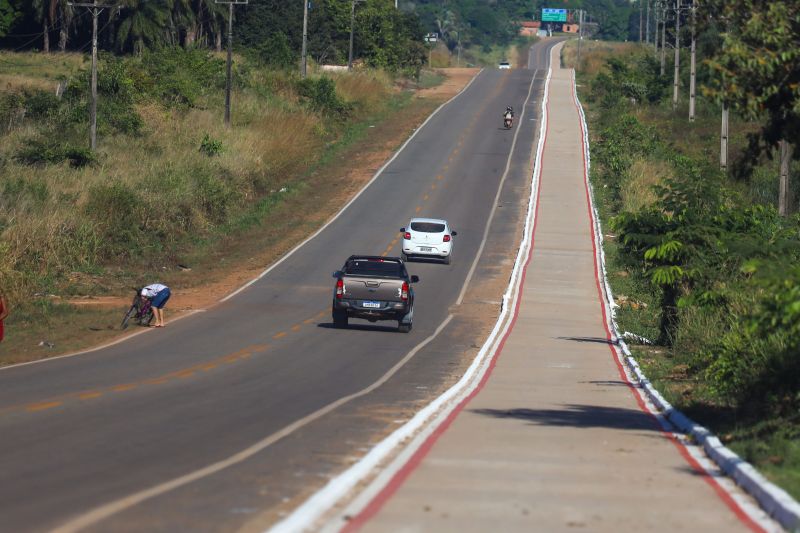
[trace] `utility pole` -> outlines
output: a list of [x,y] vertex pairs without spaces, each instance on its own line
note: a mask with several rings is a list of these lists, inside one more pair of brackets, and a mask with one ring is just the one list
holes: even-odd
[[581,53],[583,30],[583,9],[578,10],[579,36],[579,41],[577,55],[576,66],[576,70],[579,70]]
[[90,89],[91,94],[90,109],[90,149],[95,152],[96,149],[97,113],[97,80],[98,24],[98,18],[100,14],[104,9],[108,8],[119,7],[111,4],[99,4],[97,0],[93,0],[93,2],[68,2],[68,5],[74,7],[85,7],[92,13],[92,59]]
[[660,69],[660,75],[663,77],[665,74],[665,64],[666,58],[665,54],[666,48],[666,43],[667,9],[665,6],[662,10],[662,25],[661,46]]
[[645,42],[649,44],[650,40],[650,0],[647,0],[646,9],[646,21],[645,25],[646,33]]
[[691,36],[690,69],[690,86],[689,91],[690,95],[689,108],[689,118],[690,122],[694,122],[695,118],[696,83],[696,11],[695,0],[692,0],[691,15]]
[[246,5],[249,0],[215,0],[215,4],[228,4],[229,8],[228,26],[226,77],[225,109],[224,114],[224,123],[226,127],[231,127],[231,97],[232,75],[232,52],[233,30],[233,16],[235,4]]
[[303,0],[304,4],[303,24],[302,39],[301,62],[301,74],[302,78],[306,78],[307,74],[307,37],[308,15],[308,5],[310,0]]
[[639,0],[639,43],[643,43],[643,10],[641,0]]
[[681,0],[675,0],[675,34],[674,67],[673,96],[672,106],[674,111],[677,109],[679,92],[679,79],[680,57],[680,20]]
[[790,197],[790,163],[792,159],[793,147],[786,139],[779,141],[780,159],[779,197],[778,204],[779,215],[787,216],[791,213]]
[[728,162],[728,127],[729,111],[726,104],[723,103],[722,111],[721,130],[720,164],[720,169],[727,172]]
[[[348,70],[352,72],[353,62],[353,54],[354,34],[355,12],[355,6],[357,2],[361,2],[366,0],[351,0],[351,21],[350,28],[349,45],[348,66]],[[305,22],[304,25],[305,28]]]

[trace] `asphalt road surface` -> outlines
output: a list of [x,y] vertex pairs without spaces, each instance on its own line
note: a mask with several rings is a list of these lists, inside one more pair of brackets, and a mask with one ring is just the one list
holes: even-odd
[[[555,40],[533,46],[527,69],[483,70],[466,91],[433,116],[385,171],[330,225],[258,281],[225,302],[203,312],[105,349],[67,358],[0,370],[0,531],[88,530],[93,531],[226,531],[264,527],[359,456],[396,422],[396,413],[413,407],[446,385],[472,337],[467,322],[460,322],[458,300],[486,233],[488,240],[469,285],[475,285],[513,255],[518,208],[523,203],[538,123],[537,116],[549,50]],[[418,275],[414,328],[408,335],[396,332],[396,323],[352,320],[349,330],[335,330],[330,325],[331,275],[351,253],[400,255],[399,230],[413,215],[446,218],[457,232],[452,265],[410,263],[408,272]],[[514,107],[518,118],[513,130],[503,130],[501,114],[507,104]],[[368,389],[406,357],[407,361],[374,389]]]

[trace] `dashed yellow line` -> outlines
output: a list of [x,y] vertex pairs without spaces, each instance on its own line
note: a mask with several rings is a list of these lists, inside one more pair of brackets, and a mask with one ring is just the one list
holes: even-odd
[[313,324],[311,323],[315,322],[315,318],[313,317],[308,319],[307,319],[302,322],[305,324]]
[[135,384],[123,384],[119,385],[113,386],[111,390],[115,392],[122,392],[136,388],[139,385]]
[[423,198],[424,201],[427,201],[429,198],[429,194],[425,194]]
[[85,391],[87,392],[79,393],[77,397],[81,400],[87,400],[97,398],[103,395],[103,393],[99,391]]
[[62,405],[62,401],[53,401],[49,402],[44,402],[26,405],[26,411],[33,412],[40,411],[56,407]]
[[279,332],[274,335],[273,336],[274,339],[279,339],[284,337],[288,334],[287,333],[282,331],[283,332]]
[[300,330],[302,326],[301,324],[297,324],[293,326],[292,325],[291,330],[294,332],[296,332]]
[[419,213],[422,209],[422,207],[421,206],[417,206],[415,210],[416,213]]

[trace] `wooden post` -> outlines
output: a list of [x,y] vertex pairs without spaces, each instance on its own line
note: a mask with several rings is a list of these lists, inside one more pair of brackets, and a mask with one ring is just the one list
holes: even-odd
[[727,106],[723,105],[722,112],[721,137],[720,160],[720,167],[723,171],[727,171],[728,163],[728,124],[729,112]]
[[779,214],[783,216],[788,216],[791,212],[790,164],[792,159],[793,149],[793,145],[784,139],[779,142],[780,156],[780,169],[778,206]]
[[694,2],[693,0],[692,11],[691,34],[690,70],[690,87],[689,118],[690,122],[694,122],[695,118],[696,92],[696,25],[696,12]]
[[666,21],[667,23],[666,15],[667,11],[665,6],[662,10],[662,25],[661,46],[660,69],[660,74],[662,77],[665,75],[666,47]]
[[679,92],[679,80],[680,58],[680,14],[681,0],[675,0],[675,38],[674,61],[674,70],[673,93],[672,107],[674,112],[677,109]]

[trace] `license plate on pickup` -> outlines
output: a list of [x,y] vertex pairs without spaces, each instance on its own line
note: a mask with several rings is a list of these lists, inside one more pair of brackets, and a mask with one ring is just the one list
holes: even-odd
[[367,308],[380,308],[381,306],[380,302],[374,301],[366,301],[362,302],[362,307]]
[[427,247],[421,246],[420,249],[420,251],[425,252],[429,252],[433,251],[433,248],[431,247]]

